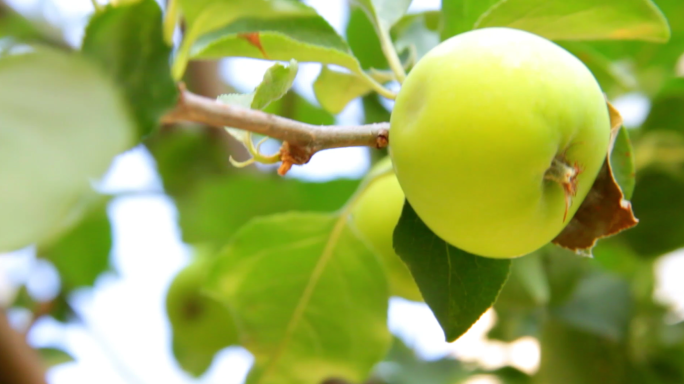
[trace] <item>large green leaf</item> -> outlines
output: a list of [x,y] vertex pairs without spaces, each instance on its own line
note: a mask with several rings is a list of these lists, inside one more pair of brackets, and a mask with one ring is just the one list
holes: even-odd
[[90,179],[103,175],[114,156],[130,147],[135,126],[119,93],[94,65],[76,56],[37,47],[32,53],[0,56],[0,165],[0,251],[12,250],[47,238],[59,232],[63,222],[72,220],[82,207],[84,197],[90,190]]
[[598,2],[594,0],[577,0],[573,1],[557,0],[501,0],[484,12],[475,24],[474,28],[502,26],[526,30],[550,39],[561,40],[600,40],[605,39],[628,40],[638,40],[664,42],[670,38],[670,31],[666,19],[651,0],[606,0]]
[[191,194],[176,201],[180,214],[180,225],[183,231],[183,238],[185,242],[196,243],[208,242],[212,244],[221,245],[226,243],[232,234],[249,220],[254,217],[293,210],[307,211],[330,212],[339,209],[352,194],[358,185],[358,180],[338,180],[322,183],[305,182],[296,180],[271,177],[243,176],[236,175],[231,177],[209,179],[197,183],[196,188]]
[[373,367],[384,355],[391,341],[386,324],[388,293],[382,267],[375,256],[348,226],[347,216],[307,213],[290,213],[256,219],[242,229],[220,255],[210,280],[211,292],[230,307],[241,333],[241,343],[255,355],[255,366],[248,379],[248,383],[291,384],[319,384],[330,377],[356,382],[362,382]]
[[163,40],[161,11],[155,0],[142,0],[134,3],[117,6],[108,6],[102,11],[95,13],[87,28],[82,49],[85,55],[92,58],[103,66],[123,89],[137,122],[139,136],[145,136],[158,127],[159,120],[163,113],[175,104],[177,97],[177,90],[170,73],[169,57],[171,50]]
[[358,74],[363,73],[359,62],[352,54],[346,43],[324,19],[317,15],[302,16],[276,19],[261,19],[253,18],[240,20],[216,31],[208,34],[199,39],[193,47],[191,57],[198,59],[211,59],[234,56],[287,61],[294,59],[300,62],[317,62],[342,66]]
[[175,358],[183,369],[196,376],[203,374],[210,366],[216,353],[225,347],[238,344],[238,333],[232,316],[226,306],[202,291],[203,286],[213,264],[213,257],[201,254],[185,268],[178,273],[168,289],[166,299],[166,310],[173,334],[172,348]]
[[[237,20],[250,17],[264,19],[304,16],[316,16],[315,10],[295,0],[178,0],[187,28],[173,67],[173,74],[175,79],[180,79],[185,71],[191,47],[200,36],[225,26]],[[291,60],[291,56],[283,60]]]
[[420,59],[440,42],[439,30],[440,12],[434,11],[406,15],[398,22],[394,26],[391,31],[396,48],[399,52],[409,49],[415,50],[416,60]]
[[475,24],[489,8],[500,0],[441,0],[442,27],[441,34],[441,39],[445,40],[448,38],[475,28]]
[[110,266],[110,254],[112,243],[111,225],[106,210],[107,205],[104,200],[92,207],[88,213],[79,223],[52,242],[47,244],[41,244],[38,249],[39,256],[51,261],[59,272],[62,284],[62,289],[68,291],[81,287],[93,285],[100,274],[108,270]]
[[382,52],[381,45],[373,25],[364,10],[357,6],[350,6],[350,12],[349,21],[345,32],[346,38],[352,52],[361,64],[362,68],[367,70],[372,68],[377,69],[387,69],[388,65],[387,60]]
[[453,341],[466,332],[495,301],[509,274],[510,260],[503,260],[480,257],[455,248],[436,236],[419,218],[408,202],[406,202],[399,222],[394,233],[394,246],[397,253],[408,266],[426,302],[436,317],[444,331],[447,341]]

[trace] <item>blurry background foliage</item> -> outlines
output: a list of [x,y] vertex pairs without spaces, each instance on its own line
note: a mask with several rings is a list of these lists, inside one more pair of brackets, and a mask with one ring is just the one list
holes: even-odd
[[[181,368],[198,377],[210,367],[216,353],[228,346],[243,345],[256,357],[248,382],[333,384],[345,382],[447,384],[460,383],[485,374],[501,383],[607,384],[618,383],[684,383],[684,322],[654,296],[656,265],[663,256],[684,247],[684,0],[442,0],[441,10],[404,14],[411,1],[369,0],[350,2],[346,33],[341,37],[314,9],[293,0],[177,0],[176,8],[184,18],[185,41],[176,45],[174,71],[183,71],[184,59],[263,58],[262,48],[273,60],[325,63],[313,86],[317,103],[291,89],[281,98],[274,97],[266,111],[312,124],[331,124],[352,99],[362,98],[362,123],[388,121],[391,105],[376,94],[369,80],[384,84],[392,79],[376,31],[389,36],[407,70],[439,41],[473,28],[505,25],[528,30],[556,41],[588,65],[611,100],[629,117],[630,109],[646,105],[649,112],[641,122],[630,118],[620,134],[623,142],[611,159],[622,185],[641,223],[635,228],[598,243],[593,258],[582,258],[552,245],[512,262],[510,276],[493,308],[498,320],[487,337],[507,343],[528,336],[540,340],[541,360],[537,372],[507,367],[493,370],[451,358],[424,362],[401,339],[391,337],[386,327],[388,293],[383,265],[352,227],[345,225],[312,294],[304,290],[342,207],[359,185],[359,180],[339,178],[320,183],[276,176],[272,167],[236,169],[227,158],[245,159],[245,150],[223,130],[193,125],[159,127],[158,120],[175,102],[177,94],[171,74],[172,48],[164,42],[163,9],[153,0],[130,0],[100,7],[90,20],[82,44],[78,50],[63,40],[60,32],[43,19],[21,14],[0,1],[0,186],[0,212],[28,212],[20,223],[0,216],[0,252],[35,244],[36,255],[56,268],[61,283],[59,293],[46,298],[29,294],[22,285],[5,304],[12,310],[25,309],[35,316],[48,316],[65,323],[80,321],[70,304],[75,291],[89,290],[101,275],[111,271],[112,225],[106,209],[116,195],[96,193],[88,179],[100,177],[116,154],[140,145],[153,155],[164,191],[174,202],[183,242],[193,247],[193,262],[173,280],[166,303],[173,333],[172,350]],[[183,79],[194,92],[212,97],[235,90],[217,76],[217,66],[212,61],[190,61]],[[56,349],[43,349],[46,364],[64,363],[70,356]],[[258,32],[261,49],[243,37]],[[307,323],[291,321],[296,307]],[[373,162],[383,157],[385,151],[371,151]]]

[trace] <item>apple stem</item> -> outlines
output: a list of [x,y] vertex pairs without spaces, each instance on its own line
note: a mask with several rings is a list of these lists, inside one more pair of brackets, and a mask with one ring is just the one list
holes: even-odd
[[545,171],[544,179],[553,181],[559,184],[563,189],[565,196],[565,211],[563,219],[564,223],[566,220],[568,211],[572,202],[572,198],[576,195],[577,185],[577,177],[582,172],[577,163],[573,164],[568,164],[563,157],[557,157],[553,159],[550,167]]

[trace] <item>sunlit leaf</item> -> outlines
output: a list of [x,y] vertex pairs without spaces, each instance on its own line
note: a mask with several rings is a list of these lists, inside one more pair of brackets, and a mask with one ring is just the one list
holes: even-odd
[[477,22],[487,10],[500,0],[442,0],[441,5],[442,24],[441,39],[443,40],[461,33],[474,29]]
[[474,28],[502,26],[525,30],[550,39],[565,40],[600,40],[604,39],[627,40],[638,40],[664,42],[670,38],[670,29],[664,16],[651,0],[605,0],[601,1],[587,0],[566,1],[562,0],[501,0],[489,8],[475,23]]
[[323,108],[334,114],[340,113],[351,100],[371,92],[372,88],[364,81],[355,74],[335,71],[330,69],[326,66],[323,66],[322,70],[313,85],[314,91],[317,99]]
[[212,272],[210,287],[214,295],[229,305],[241,334],[242,344],[255,355],[255,364],[247,383],[300,384],[319,384],[330,377],[356,382],[363,382],[375,363],[383,357],[391,341],[386,324],[388,292],[383,270],[376,257],[348,227],[347,218],[328,214],[290,213],[256,219],[242,229],[221,254]]
[[55,235],[65,221],[72,221],[82,207],[84,196],[91,190],[90,179],[103,175],[114,156],[130,147],[134,131],[132,119],[119,93],[94,65],[76,56],[41,48],[33,52],[17,55],[6,55],[0,58],[0,169],[0,238],[0,250],[16,249]]

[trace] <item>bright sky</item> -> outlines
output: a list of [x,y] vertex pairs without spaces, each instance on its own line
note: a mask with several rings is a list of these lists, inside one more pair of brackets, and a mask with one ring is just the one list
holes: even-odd
[[[151,194],[116,198],[108,208],[114,227],[115,246],[112,257],[115,274],[101,276],[94,289],[80,291],[73,303],[87,324],[65,326],[49,319],[36,324],[28,338],[35,346],[62,346],[75,357],[76,361],[49,370],[48,376],[50,384],[100,384],[206,383],[241,384],[253,358],[241,348],[230,348],[220,353],[210,371],[200,380],[194,380],[179,369],[170,353],[170,332],[164,309],[165,290],[173,277],[189,260],[189,250],[181,241],[175,218],[176,212],[172,202],[161,194]],[[425,305],[393,298],[389,312],[389,328],[416,349],[422,357],[432,359],[451,354],[493,369],[508,362],[526,371],[533,371],[538,363],[539,349],[536,340],[526,337],[510,345],[484,340],[484,336],[495,320],[495,313],[489,312],[457,343],[447,344],[434,317]],[[100,188],[108,192],[161,192],[161,183],[156,172],[154,161],[144,149],[136,148],[118,157]],[[89,0],[11,0],[7,2],[26,14],[40,14],[52,23],[65,26],[65,36],[71,44],[78,45],[92,7]],[[0,257],[0,303],[6,301],[12,289],[7,282],[18,283],[32,272],[36,277],[28,282],[33,294],[50,296],[59,282],[55,273],[47,264],[34,261],[31,249]],[[370,165],[365,149],[339,149],[319,153],[308,165],[294,168],[290,176],[313,180],[323,180],[335,177],[359,177]],[[660,262],[659,297],[673,305],[680,315],[684,315],[684,286],[679,278],[684,267],[684,257],[673,255]],[[239,90],[250,92],[259,82],[270,63],[258,60],[236,59],[223,62],[222,71]],[[305,2],[315,7],[339,33],[343,33],[348,16],[344,0],[313,0]],[[649,110],[648,100],[637,94],[630,94],[615,103],[629,126],[637,126]],[[294,87],[306,98],[315,103],[311,84],[321,67],[317,64],[303,64]],[[342,123],[360,122],[362,111],[359,102],[353,102],[337,119]],[[415,0],[409,12],[439,8],[440,0]],[[468,384],[492,384],[492,379],[479,377]],[[14,322],[21,322],[22,313],[13,313]],[[13,280],[2,278],[3,274]]]

